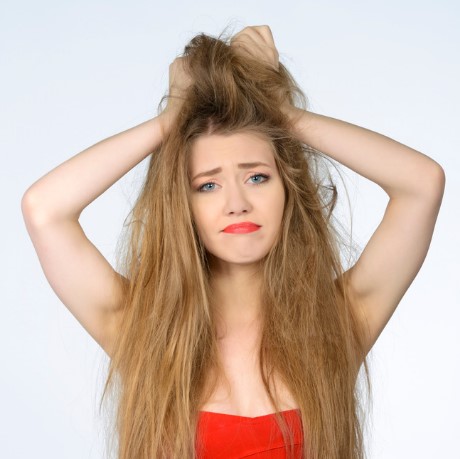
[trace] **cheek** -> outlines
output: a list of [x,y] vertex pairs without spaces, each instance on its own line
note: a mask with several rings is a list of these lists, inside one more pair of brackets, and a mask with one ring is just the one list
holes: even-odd
[[281,186],[274,195],[273,200],[274,209],[276,209],[276,211],[281,217],[284,212],[285,202],[285,197],[284,188]]
[[208,208],[203,207],[205,206],[197,205],[195,202],[192,206],[192,210],[193,218],[199,234],[201,236],[206,233],[210,218],[209,205]]

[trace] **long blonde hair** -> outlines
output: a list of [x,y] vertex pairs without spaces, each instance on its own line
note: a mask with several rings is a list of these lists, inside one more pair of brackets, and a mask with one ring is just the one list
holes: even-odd
[[[344,283],[340,252],[345,247],[333,222],[338,189],[331,181],[325,185],[321,173],[323,155],[292,137],[289,122],[279,109],[281,97],[288,97],[291,103],[305,109],[306,97],[282,63],[277,71],[254,59],[236,54],[223,34],[216,38],[200,33],[186,45],[184,55],[189,57],[190,73],[194,82],[183,101],[183,108],[174,125],[160,146],[152,153],[143,185],[131,212],[131,218],[118,255],[118,269],[126,278],[121,326],[114,348],[102,400],[111,392],[115,405],[115,433],[119,459],[196,458],[196,433],[199,410],[212,392],[217,379],[208,385],[209,374],[224,375],[217,349],[217,336],[211,299],[209,255],[198,236],[191,211],[188,163],[192,142],[197,136],[214,133],[223,135],[246,131],[264,135],[273,147],[274,156],[286,193],[285,209],[278,238],[266,257],[260,262],[262,278],[260,294],[264,305],[259,360],[263,383],[276,410],[281,411],[271,389],[275,374],[289,388],[300,409],[304,438],[303,457],[311,459],[356,459],[364,457],[360,395],[357,380],[360,368],[364,368],[368,390],[370,386],[362,326],[353,313]],[[281,415],[275,417],[291,453],[291,432]]]

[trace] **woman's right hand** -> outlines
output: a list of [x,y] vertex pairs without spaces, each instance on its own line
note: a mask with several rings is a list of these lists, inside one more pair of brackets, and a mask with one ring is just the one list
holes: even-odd
[[188,71],[187,62],[188,57],[181,56],[183,57],[178,57],[169,65],[169,94],[167,106],[159,116],[161,126],[164,135],[167,133],[174,122],[181,108],[187,90],[193,81]]

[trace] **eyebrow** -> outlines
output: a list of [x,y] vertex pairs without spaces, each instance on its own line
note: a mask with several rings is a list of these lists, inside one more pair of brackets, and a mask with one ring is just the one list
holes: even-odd
[[[237,165],[239,169],[248,169],[263,165],[264,166],[271,167],[270,165],[263,162],[257,161],[259,162],[241,163]],[[192,180],[193,181],[197,179],[197,178],[210,176],[221,172],[222,168],[221,167],[217,167],[217,168],[207,171],[202,172],[196,175]]]

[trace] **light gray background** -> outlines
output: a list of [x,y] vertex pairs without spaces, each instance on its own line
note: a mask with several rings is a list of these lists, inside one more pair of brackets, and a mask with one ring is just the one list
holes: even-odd
[[[100,458],[102,453],[103,435],[97,410],[106,355],[61,303],[47,283],[22,220],[20,200],[27,187],[57,165],[96,142],[155,116],[158,102],[168,87],[168,66],[196,32],[218,34],[232,19],[236,32],[247,25],[270,25],[281,58],[309,97],[312,111],[348,121],[387,135],[430,156],[443,166],[447,180],[445,195],[428,256],[423,267],[372,350],[375,403],[371,427],[366,436],[370,459],[460,458],[458,435],[460,430],[459,297],[458,289],[459,179],[459,3],[452,1],[264,1],[235,0],[228,2],[197,0],[192,2],[50,1],[36,1],[2,2],[0,14],[0,128],[2,220],[2,304],[0,326],[0,457],[5,458]],[[80,221],[88,237],[113,264],[116,240],[145,168],[145,161],[84,210]],[[344,168],[350,193],[356,241],[364,246],[382,217],[387,200],[386,194],[375,184]]]

